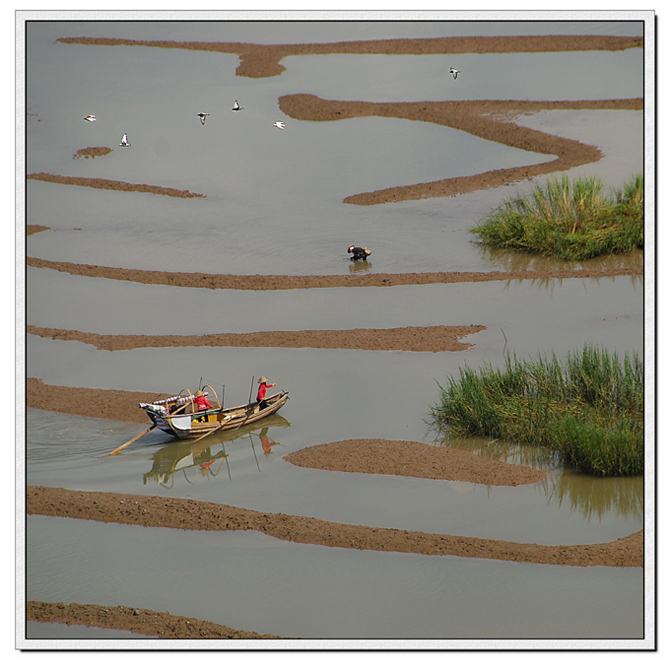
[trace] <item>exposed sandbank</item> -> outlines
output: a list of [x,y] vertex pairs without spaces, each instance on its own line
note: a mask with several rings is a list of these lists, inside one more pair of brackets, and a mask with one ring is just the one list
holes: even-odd
[[461,351],[470,349],[473,345],[462,342],[461,338],[482,331],[486,327],[477,325],[455,326],[409,327],[382,329],[269,331],[246,333],[226,333],[202,335],[108,335],[71,330],[39,327],[27,325],[27,333],[41,337],[69,341],[77,341],[92,345],[99,349],[113,351],[152,347],[190,347],[195,346],[218,347],[255,347],[288,348],[343,349],[386,351],[396,350],[422,352]]
[[395,529],[378,528],[325,521],[313,518],[276,513],[268,513],[189,499],[97,492],[88,492],[28,485],[26,495],[26,512],[30,514],[146,526],[156,526],[190,530],[255,530],[284,541],[363,550],[387,551],[428,555],[447,555],[556,565],[642,567],[643,551],[643,531],[608,543],[589,545],[541,545]]
[[478,36],[352,41],[328,43],[290,44],[259,44],[236,42],[217,42],[157,40],[138,40],[118,38],[83,37],[66,37],[56,40],[61,43],[103,46],[129,46],[166,48],[238,54],[241,60],[235,74],[242,77],[260,78],[280,75],[286,68],[279,62],[287,56],[300,56],[336,54],[427,55],[474,53],[519,53],[604,50],[614,51],[643,47],[643,37],[633,37],[593,35],[532,35],[526,36]]
[[566,269],[546,271],[523,270],[507,272],[503,271],[481,272],[436,272],[391,274],[387,273],[334,275],[311,275],[301,276],[279,275],[237,275],[141,270],[48,260],[34,257],[26,257],[26,264],[33,267],[50,269],[78,276],[97,277],[148,284],[199,288],[245,290],[283,290],[324,288],[385,287],[442,283],[451,283],[532,279],[592,278],[643,275],[643,266],[584,269]]

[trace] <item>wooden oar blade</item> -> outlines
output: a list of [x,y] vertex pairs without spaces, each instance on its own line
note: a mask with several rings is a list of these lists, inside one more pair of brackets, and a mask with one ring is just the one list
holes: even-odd
[[131,444],[141,437],[145,435],[156,427],[156,424],[154,424],[133,438],[114,450],[105,455],[106,456],[114,455],[124,449]]

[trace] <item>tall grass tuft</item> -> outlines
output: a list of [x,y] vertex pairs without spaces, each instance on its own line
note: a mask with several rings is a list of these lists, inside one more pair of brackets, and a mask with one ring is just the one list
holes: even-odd
[[506,201],[470,231],[479,236],[483,244],[496,248],[516,249],[556,257],[565,260],[581,260],[607,254],[625,253],[643,247],[644,229],[644,185],[642,175],[637,175],[619,191],[610,194],[604,193],[604,182],[594,177],[571,181],[565,174],[559,179],[550,179],[545,187],[535,186],[529,195],[519,195]]
[[643,435],[644,385],[643,366],[637,355],[625,355],[623,361],[599,348],[587,346],[579,354],[569,354],[565,362],[559,362],[555,355],[528,362],[507,356],[502,370],[486,365],[478,373],[468,368],[461,369],[459,379],[449,376],[447,388],[440,386],[440,403],[430,409],[437,429],[461,435],[474,435],[534,444],[556,450],[564,463],[582,472],[597,475],[638,475],[643,473],[644,453]]

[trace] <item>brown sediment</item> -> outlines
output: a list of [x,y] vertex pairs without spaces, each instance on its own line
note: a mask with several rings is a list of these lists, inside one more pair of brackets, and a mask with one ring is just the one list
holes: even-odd
[[[331,443],[307,448],[284,457],[291,463],[297,466],[336,471],[394,475],[470,482],[493,486],[515,486],[534,483],[545,478],[543,471],[525,466],[513,465],[460,450],[408,441],[374,439],[362,439]],[[138,403],[167,398],[167,394],[153,394],[123,391],[46,385],[40,379],[28,378],[26,388],[27,406],[42,410],[131,422],[147,421],[146,413],[138,408]]]
[[396,118],[433,123],[464,131],[472,135],[521,150],[556,156],[551,161],[515,168],[497,169],[475,175],[450,178],[424,183],[389,188],[345,197],[344,203],[360,205],[372,205],[436,197],[448,197],[483,189],[505,186],[539,176],[566,170],[600,160],[602,155],[599,149],[574,140],[553,135],[518,125],[511,120],[515,115],[550,110],[643,110],[643,99],[588,100],[576,101],[498,101],[494,100],[375,103],[368,102],[327,100],[308,94],[295,94],[280,97],[279,104],[284,113],[299,120],[326,121],[369,116]]
[[[552,160],[524,167],[493,170],[484,173],[383,189],[346,196],[343,203],[365,206],[436,197],[445,197],[509,185],[539,176],[598,161],[602,156],[598,148],[517,125],[513,120],[515,115],[555,109],[588,110],[613,109],[642,110],[643,99],[560,101],[498,101],[494,100],[378,103],[326,100],[306,94],[280,96],[279,105],[284,113],[299,120],[322,121],[368,116],[383,116],[435,123],[464,131],[481,138],[526,151],[555,156]],[[643,47],[643,38],[607,36],[560,36],[507,36],[377,40],[314,44],[288,44],[262,45],[232,42],[192,42],[131,40],[112,38],[67,37],[57,40],[64,43],[112,46],[138,46],[234,53],[241,55],[238,76],[261,77],[279,75],[285,68],[279,62],[289,55],[358,54],[418,55],[430,54],[540,52],[602,50],[619,50]]]
[[284,456],[285,460],[297,466],[331,471],[403,476],[440,480],[460,481],[495,486],[516,486],[534,483],[546,479],[546,473],[531,467],[512,464],[478,455],[462,450],[410,441],[397,441],[373,439],[353,439],[308,447]]
[[348,349],[384,351],[396,350],[422,352],[463,351],[474,346],[460,341],[464,337],[484,330],[485,326],[449,326],[407,327],[382,329],[271,331],[244,333],[226,333],[203,335],[107,335],[71,330],[40,327],[27,325],[27,333],[41,337],[69,341],[77,341],[92,345],[99,349],[113,351],[152,347],[190,347],[195,346],[218,347],[251,347],[337,349]]
[[68,625],[79,625],[104,629],[121,630],[163,639],[282,639],[277,636],[261,634],[233,629],[219,624],[189,617],[174,615],[168,612],[164,612],[120,606],[107,606],[73,603],[49,603],[29,600],[26,604],[26,620],[44,623],[60,623]]
[[203,194],[192,193],[187,190],[183,190],[167,187],[163,187],[146,184],[138,184],[106,179],[98,178],[75,177],[49,174],[50,173],[35,173],[28,174],[26,178],[36,180],[60,184],[80,186],[85,186],[98,189],[132,192],[148,193],[173,197],[188,198],[205,198]]
[[26,227],[26,235],[30,235],[47,230],[50,230],[50,228],[46,226],[33,224],[27,224]]
[[548,35],[544,36],[484,36],[405,39],[390,39],[307,44],[272,44],[268,45],[236,42],[196,42],[161,40],[137,40],[113,38],[75,37],[59,38],[60,43],[105,46],[138,46],[192,50],[236,54],[240,55],[240,63],[236,71],[237,76],[259,78],[279,75],[286,69],[280,62],[284,57],[335,54],[426,55],[473,53],[512,53],[607,50],[612,51],[643,47],[642,37],[632,37],[589,35]]
[[[27,487],[26,513],[117,523],[196,530],[255,530],[285,541],[366,550],[484,558],[555,565],[643,567],[643,531],[604,544],[551,546],[343,524],[305,517],[262,512],[184,499]],[[557,158],[538,165],[357,194],[344,199],[349,204],[366,205],[451,195],[515,183],[523,179],[597,161],[600,157],[599,149],[515,125],[515,115],[550,109],[642,109],[642,100],[569,102],[465,101],[446,103],[375,103],[323,100],[315,96],[295,95],[280,98],[281,110],[297,119],[323,121],[371,115],[426,121],[456,128],[491,141]],[[58,41],[83,44],[148,46],[239,53],[238,76],[261,77],[280,75],[286,68],[279,62],[287,56],[335,53],[434,54],[615,50],[643,47],[642,38],[590,36],[522,36],[387,40],[297,45],[260,45],[236,43],[156,42],[94,38],[64,38]],[[535,480],[538,472],[442,447],[388,440],[349,440],[307,448],[284,457],[296,466],[342,471],[465,481],[494,485],[521,485]],[[335,276],[243,276],[133,270],[28,259],[27,264],[78,275],[154,284],[244,290],[279,290],[308,288],[383,286],[463,282],[642,275],[642,267],[589,270],[382,274]],[[26,612],[28,620],[83,625],[124,630],[162,638],[199,639],[274,638],[191,618],[134,608],[29,601]],[[45,385],[40,379],[28,378],[26,384],[26,401],[29,407],[91,417],[146,423],[148,417],[136,404],[169,395],[165,394]],[[149,185],[41,174],[27,178],[116,190],[137,191],[190,198],[204,195]],[[127,339],[84,334],[94,346],[158,346],[196,346],[239,346],[230,344],[204,344],[205,339],[159,338]],[[34,334],[61,339],[79,339],[75,330],[35,329]],[[45,226],[26,225],[27,235],[49,229]],[[78,151],[77,156],[104,155],[91,148]],[[272,333],[295,342],[296,333]],[[311,331],[311,337],[330,336],[329,331]],[[225,334],[206,337],[246,337],[250,335]],[[403,329],[390,329],[379,334],[385,337]],[[369,342],[373,331],[364,332]],[[330,346],[341,346],[335,338]]]
[[97,277],[148,284],[200,288],[244,290],[280,290],[355,287],[388,287],[406,285],[492,281],[505,281],[527,279],[601,278],[606,277],[643,275],[643,266],[588,269],[569,269],[545,271],[441,272],[391,274],[387,273],[364,274],[291,276],[287,275],[232,275],[142,270],[119,268],[48,260],[28,256],[25,261],[29,266],[54,270],[80,276]]
[[414,531],[360,526],[280,513],[267,513],[208,502],[186,499],[102,492],[78,491],[29,485],[26,490],[26,514],[126,524],[206,531],[254,530],[285,541],[362,550],[386,551],[428,555],[444,555],[557,565],[586,566],[641,567],[643,563],[643,530],[609,543],[589,545],[543,545]]
[[112,152],[112,149],[107,147],[87,147],[89,148],[79,149],[74,156],[75,160],[77,158],[83,157],[87,159],[106,155]]
[[[110,419],[124,422],[145,423],[148,419],[146,413],[138,407],[138,403],[169,397],[169,394],[102,389],[47,385],[40,379],[28,377],[26,381],[26,405],[31,408],[94,418]],[[171,395],[176,395],[181,389],[176,389]]]

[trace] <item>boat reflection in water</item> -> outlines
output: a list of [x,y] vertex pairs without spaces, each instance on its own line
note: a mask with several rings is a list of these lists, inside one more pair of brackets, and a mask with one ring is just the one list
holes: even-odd
[[290,426],[289,421],[275,413],[251,425],[228,431],[221,431],[211,437],[195,443],[184,441],[175,442],[161,448],[152,457],[153,465],[150,471],[142,476],[145,485],[155,482],[166,488],[173,488],[176,473],[181,472],[188,483],[195,485],[198,481],[218,476],[225,465],[228,477],[232,477],[225,445],[248,437],[259,472],[260,469],[253,438],[259,437],[263,451],[267,454],[271,452],[272,447],[281,444],[269,437],[269,429],[285,428]]

